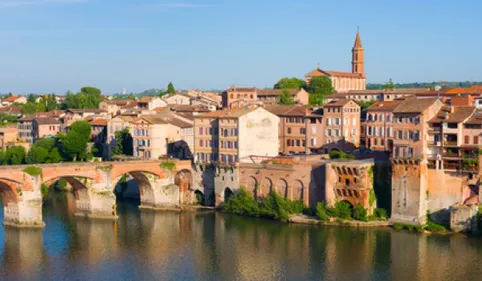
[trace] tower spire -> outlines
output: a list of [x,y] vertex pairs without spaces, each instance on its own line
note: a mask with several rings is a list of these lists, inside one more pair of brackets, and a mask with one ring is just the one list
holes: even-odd
[[355,42],[353,47],[354,49],[357,48],[363,48],[362,45],[362,44],[359,31],[359,27],[357,25],[357,32]]
[[357,31],[355,40],[354,45],[352,49],[352,73],[359,73],[364,75],[364,48],[363,50],[359,29],[359,27],[357,27]]

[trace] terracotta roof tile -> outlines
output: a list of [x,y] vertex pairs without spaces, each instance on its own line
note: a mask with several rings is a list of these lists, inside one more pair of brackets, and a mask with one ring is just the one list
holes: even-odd
[[418,99],[414,98],[410,98],[403,101],[395,108],[393,112],[396,113],[421,113],[427,109],[440,99],[436,98],[424,98]]
[[56,124],[60,124],[62,123],[58,120],[54,118],[48,117],[41,117],[39,118],[35,118],[34,121],[39,124],[42,125]]
[[258,108],[248,108],[250,109],[242,108],[234,108],[236,109],[220,110],[219,110],[207,113],[196,115],[195,118],[238,118],[248,113],[257,109]]
[[91,125],[96,126],[107,126],[108,121],[105,119],[95,119],[90,122]]
[[262,90],[257,90],[257,93],[258,97],[263,96],[278,96],[282,94],[284,90],[288,90],[288,91],[291,95],[295,95],[299,93],[303,89],[266,89]]
[[310,111],[307,107],[294,105],[272,105],[268,106],[263,107],[268,111],[276,115],[281,116],[297,116],[302,117],[307,116]]
[[390,112],[394,110],[400,103],[399,101],[378,101],[366,109],[367,112],[382,111],[388,111]]

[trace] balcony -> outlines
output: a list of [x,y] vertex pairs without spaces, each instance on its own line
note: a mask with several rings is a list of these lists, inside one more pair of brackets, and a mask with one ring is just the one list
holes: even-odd
[[144,145],[140,145],[136,147],[138,148],[136,149],[141,150],[146,150],[146,146]]
[[441,132],[441,128],[439,127],[432,127],[428,129],[428,133],[431,134],[440,134]]
[[448,140],[444,141],[444,146],[458,146],[457,144],[457,140]]
[[445,152],[442,154],[443,158],[445,158],[460,159],[461,157],[458,153],[454,152]]
[[441,146],[441,141],[436,141],[432,139],[433,140],[427,140],[427,145],[430,146]]

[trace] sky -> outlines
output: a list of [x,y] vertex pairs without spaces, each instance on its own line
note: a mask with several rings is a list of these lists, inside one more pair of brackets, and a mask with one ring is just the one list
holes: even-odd
[[104,93],[137,92],[152,88],[166,88],[171,81],[177,89],[225,89],[232,85],[242,86],[271,87],[282,77],[303,77],[320,63],[321,68],[328,70],[351,71],[351,51],[358,26],[365,51],[365,70],[368,83],[383,83],[392,78],[394,82],[469,81],[482,81],[482,18],[479,14],[482,9],[482,1],[414,0],[347,0],[339,1],[311,0],[0,0],[0,93],[64,93],[68,90],[77,91],[83,86],[90,85],[100,88]]

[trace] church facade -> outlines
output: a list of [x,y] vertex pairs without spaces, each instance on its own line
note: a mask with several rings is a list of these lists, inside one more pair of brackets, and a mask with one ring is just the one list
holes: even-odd
[[305,80],[308,85],[313,77],[322,76],[326,76],[330,78],[332,82],[332,87],[338,92],[346,92],[352,90],[366,90],[366,78],[364,70],[364,51],[361,40],[359,32],[357,32],[355,41],[354,45],[352,49],[352,72],[346,72],[327,70],[320,69],[319,65],[316,69],[305,75]]

